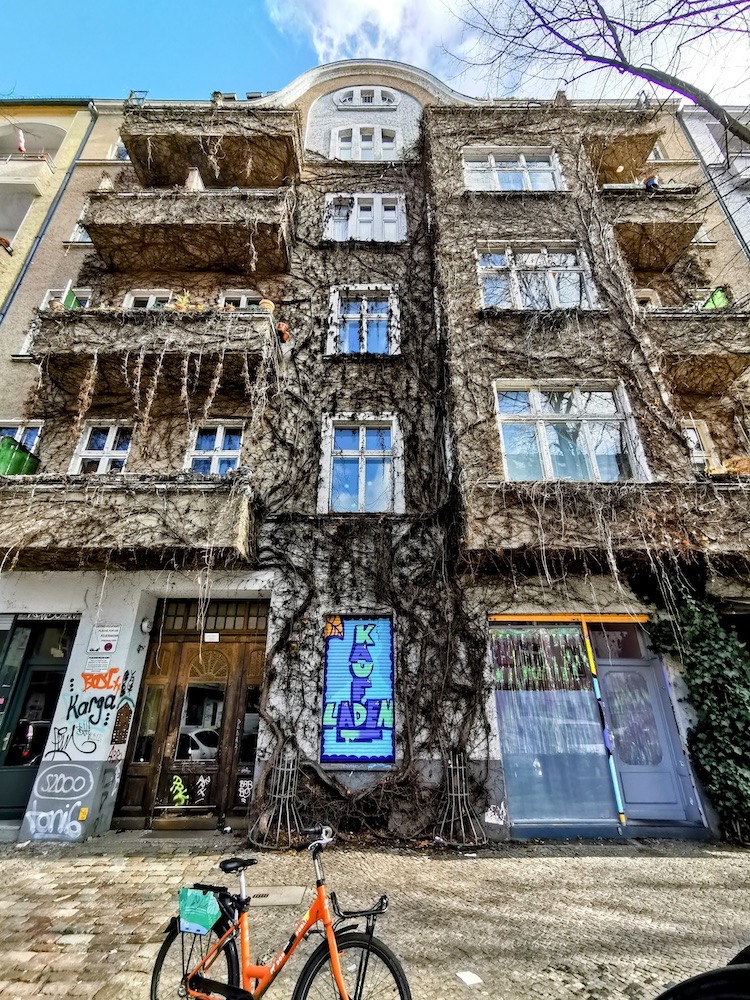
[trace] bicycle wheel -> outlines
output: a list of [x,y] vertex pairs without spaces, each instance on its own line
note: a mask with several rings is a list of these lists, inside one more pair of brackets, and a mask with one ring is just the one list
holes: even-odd
[[[174,1000],[188,996],[184,982],[185,974],[194,969],[220,937],[225,933],[228,926],[224,921],[218,921],[206,936],[180,932],[178,922],[170,929],[157,955],[151,982],[150,1000]],[[235,986],[240,986],[239,965],[235,941],[231,937],[225,944],[208,970],[204,973],[207,978],[220,983]]]
[[[384,943],[364,933],[353,932],[341,936],[338,940],[341,964],[349,998],[355,1000],[411,1000],[410,989],[403,969],[398,959]],[[340,1000],[332,973],[327,942],[323,942],[312,954],[302,970],[294,991],[293,1000]]]
[[655,1000],[750,1000],[750,965],[731,965],[726,967],[708,972],[697,976],[676,985],[659,995]]

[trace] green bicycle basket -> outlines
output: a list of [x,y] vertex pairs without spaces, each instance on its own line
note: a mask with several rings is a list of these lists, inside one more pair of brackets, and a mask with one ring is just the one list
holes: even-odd
[[201,890],[187,887],[183,887],[179,891],[180,932],[204,935],[208,933],[221,915],[221,911],[216,899],[212,893],[205,893]]

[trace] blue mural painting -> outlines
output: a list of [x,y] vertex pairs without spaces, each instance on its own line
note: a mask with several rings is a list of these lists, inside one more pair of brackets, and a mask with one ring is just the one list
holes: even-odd
[[324,710],[322,732],[321,763],[356,763],[389,764],[394,762],[393,653],[392,621],[388,618],[354,618],[334,616],[326,620],[325,642]]

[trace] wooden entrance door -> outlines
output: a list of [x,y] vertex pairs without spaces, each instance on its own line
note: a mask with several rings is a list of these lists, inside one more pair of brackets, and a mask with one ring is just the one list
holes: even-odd
[[139,704],[138,722],[131,740],[118,806],[119,819],[167,821],[183,820],[185,826],[221,820],[229,812],[245,811],[251,793],[259,717],[260,685],[266,637],[245,635],[214,643],[199,643],[193,636],[151,643]]

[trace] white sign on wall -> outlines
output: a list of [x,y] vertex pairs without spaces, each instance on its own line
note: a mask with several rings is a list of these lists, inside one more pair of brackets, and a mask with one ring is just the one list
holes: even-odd
[[117,647],[119,636],[121,629],[121,625],[117,624],[106,624],[93,627],[88,648],[88,652],[109,654],[114,653]]

